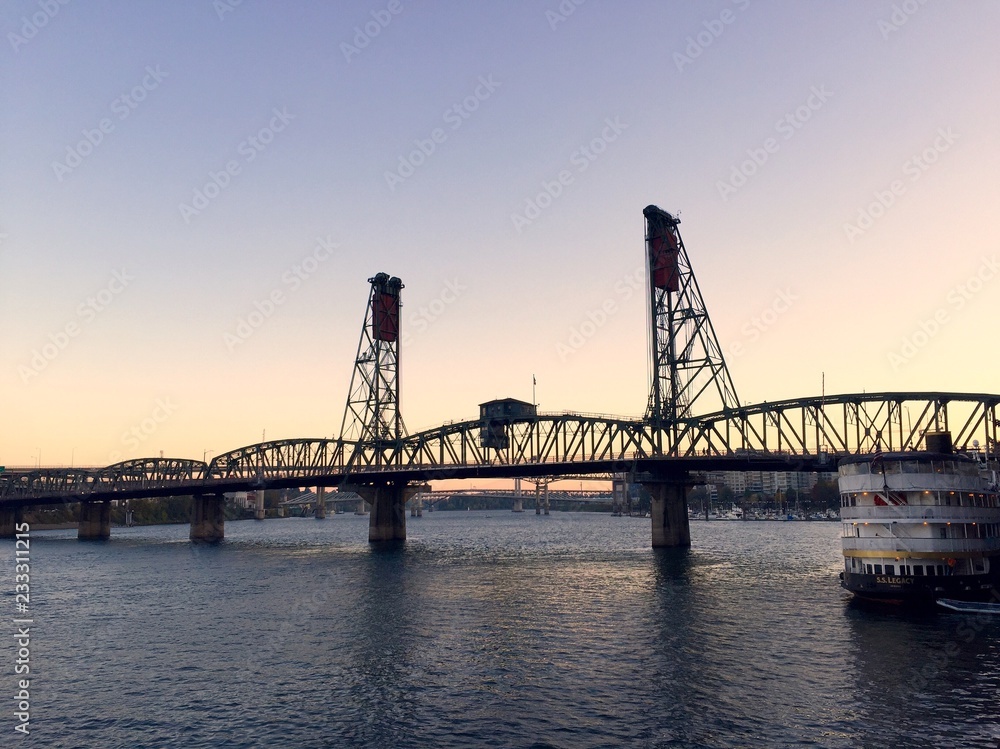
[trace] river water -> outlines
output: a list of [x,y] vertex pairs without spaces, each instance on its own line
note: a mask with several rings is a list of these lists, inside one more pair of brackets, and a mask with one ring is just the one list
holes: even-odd
[[379,747],[886,747],[997,746],[1000,739],[1000,623],[956,614],[917,614],[859,608],[839,586],[839,524],[815,522],[693,522],[691,551],[655,552],[649,548],[649,520],[557,512],[548,517],[497,511],[430,513],[408,520],[408,541],[403,549],[376,552],[367,545],[367,517],[227,522],[225,543],[215,546],[191,545],[187,525],[116,529],[108,543],[80,543],[71,531],[35,532],[31,540],[31,734],[14,733],[13,546],[5,546],[5,631],[0,654],[3,694],[0,747]]

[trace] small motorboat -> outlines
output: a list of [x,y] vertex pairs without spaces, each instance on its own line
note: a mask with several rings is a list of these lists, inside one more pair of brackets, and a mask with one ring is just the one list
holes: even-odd
[[987,602],[967,601],[944,598],[940,598],[935,600],[938,605],[953,611],[972,614],[976,613],[983,614],[1000,614],[1000,603],[996,602]]

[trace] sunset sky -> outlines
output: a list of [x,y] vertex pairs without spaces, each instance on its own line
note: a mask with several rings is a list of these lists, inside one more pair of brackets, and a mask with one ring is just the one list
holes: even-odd
[[159,455],[201,459],[261,440],[338,435],[368,292],[367,278],[382,270],[403,279],[402,413],[410,432],[475,415],[480,401],[509,396],[530,400],[534,374],[540,410],[642,415],[648,391],[642,208],[651,203],[682,217],[680,229],[742,402],[818,395],[825,372],[826,393],[896,390],[1000,392],[1000,229],[999,4],[897,2],[508,2],[145,2],[8,0],[0,16],[0,136],[0,465],[104,465],[120,459]]

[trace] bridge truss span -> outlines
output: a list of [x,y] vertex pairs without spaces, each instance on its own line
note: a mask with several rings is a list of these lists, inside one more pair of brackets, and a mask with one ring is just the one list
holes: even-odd
[[171,489],[179,485],[204,481],[208,465],[202,461],[172,458],[143,458],[121,462],[97,469],[76,469],[72,468],[44,469],[0,475],[0,498],[17,499],[36,497],[107,495],[129,492],[149,493],[152,497],[157,489]]
[[351,458],[357,454],[357,443],[334,439],[320,438],[316,439],[300,438],[301,439],[278,440],[250,445],[216,456],[207,467],[207,479],[218,481],[241,481],[266,483],[275,480],[301,477],[307,485],[308,478],[343,473]]
[[[917,393],[898,392],[836,395],[749,405],[681,421],[673,443],[673,431],[641,419],[564,414],[542,415],[497,424],[480,420],[450,423],[390,442],[355,442],[336,439],[291,439],[249,445],[215,457],[210,464],[195,460],[153,458],[128,461],[99,469],[41,469],[0,475],[0,499],[18,500],[63,496],[156,496],[160,493],[230,491],[260,487],[330,485],[353,480],[370,483],[390,480],[431,480],[473,475],[488,476],[543,475],[546,466],[559,466],[559,472],[605,472],[633,464],[647,470],[657,465],[695,468],[705,460],[717,468],[752,469],[755,464],[785,465],[784,470],[817,470],[819,465],[834,466],[838,456],[923,449],[927,432],[950,431],[956,450],[979,453],[985,460],[1000,461],[1000,395],[933,392]],[[484,446],[483,433],[489,433],[491,446]]]
[[834,395],[757,404],[709,414],[686,421],[679,431],[673,454],[678,456],[752,453],[772,453],[807,456],[826,454],[834,456],[869,453],[879,450],[902,451],[922,449],[927,432],[950,431],[955,449],[967,452],[977,450],[994,459],[999,458],[998,439],[1000,432],[1000,395],[938,392],[890,392]]
[[656,457],[656,448],[648,427],[640,420],[566,414],[558,414],[515,420],[501,425],[502,432],[494,424],[490,429],[491,439],[502,433],[504,437],[500,447],[483,447],[482,435],[488,422],[478,420],[454,423],[415,434],[402,441],[399,467],[503,466],[534,465],[541,463],[582,463],[632,459],[638,457]]

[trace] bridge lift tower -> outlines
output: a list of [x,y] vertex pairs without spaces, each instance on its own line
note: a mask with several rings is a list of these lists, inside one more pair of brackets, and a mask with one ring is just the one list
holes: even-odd
[[[657,450],[664,455],[677,454],[679,428],[685,420],[704,412],[738,408],[739,401],[679,231],[680,219],[653,205],[644,208],[650,319],[651,386],[645,420],[651,425]],[[644,476],[640,481],[651,497],[652,546],[689,546],[690,542],[686,495],[691,482],[687,471],[678,470]]]
[[391,450],[406,433],[399,407],[400,321],[402,280],[384,273],[379,273],[369,279],[371,287],[340,433],[342,439],[370,443],[376,445],[373,459],[376,465],[382,465],[386,450]]
[[[399,444],[407,435],[401,414],[399,392],[401,327],[401,291],[404,287],[400,278],[380,273],[369,279],[371,287],[340,434],[342,439],[358,443],[348,463],[348,468],[364,466],[370,468],[398,464],[400,457]],[[347,480],[341,486],[341,490],[357,492],[370,506],[369,542],[398,542],[406,539],[405,501],[422,488],[391,481],[375,482],[359,485]]]
[[[651,204],[643,212],[646,222],[647,271],[650,299],[651,387],[646,416],[647,421],[669,435],[670,445],[659,445],[661,450],[672,451],[676,443],[678,422],[701,413],[738,408],[739,400],[678,228],[680,219]],[[711,400],[714,407],[706,407]]]

